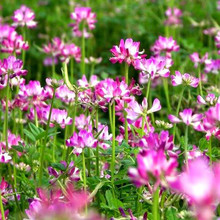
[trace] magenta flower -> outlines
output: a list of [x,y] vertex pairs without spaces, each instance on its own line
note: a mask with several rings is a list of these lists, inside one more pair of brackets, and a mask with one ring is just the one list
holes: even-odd
[[[61,128],[65,128],[68,125],[72,124],[72,118],[68,117],[68,114],[66,110],[57,109],[53,108],[52,110],[50,122],[50,127],[54,127],[57,123]],[[42,112],[43,116],[42,116],[44,121],[47,122],[49,118],[50,106],[48,106],[42,110],[44,111]]]
[[207,60],[205,64],[205,69],[203,70],[207,73],[212,73],[217,75],[219,73],[220,67],[220,59],[215,59],[217,60],[211,59],[209,60]]
[[180,26],[182,23],[181,19],[180,19],[182,15],[182,11],[180,9],[173,7],[175,8],[168,8],[165,13],[165,14],[168,18],[165,20],[165,24],[170,26],[174,25],[175,26]]
[[90,35],[87,30],[85,26],[84,29],[85,30],[80,30],[80,24],[84,22],[86,26],[87,25],[89,29],[89,30],[93,30],[95,27],[95,23],[97,22],[96,18],[96,14],[91,11],[91,8],[87,7],[76,7],[74,12],[70,14],[71,20],[72,18],[75,22],[75,23],[69,25],[73,27],[73,32],[74,36],[80,37],[83,35],[86,37],[90,37]]
[[96,75],[92,75],[90,78],[90,79],[89,83],[85,75],[83,75],[81,80],[80,78],[77,82],[77,84],[81,87],[86,87],[84,88],[89,87],[94,87],[99,83],[98,78]]
[[167,181],[171,180],[172,179],[176,176],[176,169],[178,165],[176,158],[172,157],[174,158],[167,159],[165,154],[163,150],[155,151],[157,150],[145,150],[143,151],[137,155],[137,162],[138,166],[136,170],[136,168],[130,168],[128,174],[134,184],[138,187],[148,184],[151,178],[156,181],[155,182],[154,186],[155,190],[158,186],[160,184],[164,186],[167,186]]
[[[220,31],[219,31],[215,37],[215,44],[217,48],[220,49]],[[220,54],[220,50],[218,52],[218,54]]]
[[110,58],[110,60],[113,64],[118,62],[120,63],[125,62],[129,65],[135,65],[135,61],[139,59],[143,58],[147,55],[142,55],[141,56],[142,52],[139,52],[140,42],[135,42],[130,38],[125,40],[123,39],[121,39],[119,46],[113,46],[111,50],[110,50],[112,54],[115,57]]
[[214,105],[218,102],[220,102],[220,98],[215,96],[215,94],[209,93],[204,99],[202,96],[198,95],[197,98],[197,103],[201,105]]
[[218,180],[220,173],[220,169],[215,169],[213,170],[209,167],[207,158],[199,157],[193,160],[190,160],[188,166],[183,173],[180,174],[180,175],[174,183],[172,183],[172,188],[178,192],[184,195],[191,205],[196,215],[198,220],[210,220],[213,218],[215,206],[216,202],[219,202],[219,187]]
[[159,111],[161,108],[160,102],[158,98],[154,99],[152,106],[149,110],[148,107],[148,103],[146,98],[144,98],[141,105],[133,99],[130,103],[129,101],[128,108],[125,109],[126,113],[127,111],[127,117],[128,123],[132,123],[139,118],[143,116],[144,117],[149,114],[155,112]]
[[197,126],[201,121],[203,117],[203,114],[194,114],[193,116],[193,112],[192,109],[184,109],[182,113],[181,111],[179,114],[181,119],[180,119],[173,115],[169,115],[168,118],[172,123],[178,123],[182,122],[186,124],[187,125]]
[[9,163],[10,162],[12,158],[9,154],[10,153],[8,153],[1,148],[3,147],[0,147],[0,163]]
[[76,182],[80,180],[80,178],[79,174],[80,170],[74,166],[74,162],[72,160],[68,165],[67,167],[67,163],[65,161],[61,161],[60,164],[64,165],[65,171],[55,171],[57,170],[51,167],[48,167],[48,171],[49,175],[53,176],[53,179],[50,180],[50,183],[53,184],[54,184],[59,177],[63,175],[63,177],[67,177],[68,180],[72,182]]
[[68,63],[70,58],[73,58],[77,61],[75,62],[80,62],[81,60],[81,49],[79,47],[72,43],[73,44],[65,44],[61,49],[61,51],[60,58],[62,62],[66,62]]
[[186,73],[182,75],[179,71],[175,71],[175,75],[171,75],[172,84],[173,86],[177,86],[182,84],[196,88],[197,87],[199,83],[199,79],[190,75],[187,73]]
[[194,64],[194,67],[197,68],[198,67],[198,63],[199,64],[205,63],[208,59],[208,53],[207,53],[202,57],[200,58],[198,53],[196,52],[195,52],[189,56],[191,60]]
[[169,77],[170,72],[169,69],[166,68],[166,60],[161,60],[160,56],[159,58],[157,58],[151,57],[150,59],[146,59],[136,60],[135,64],[135,68],[143,72],[142,73],[142,74],[149,75],[153,79],[158,76],[167,77]]
[[175,51],[179,51],[179,45],[177,45],[177,43],[172,37],[168,38],[160,36],[159,36],[158,40],[156,40],[155,44],[151,47],[151,51],[154,52],[155,55],[161,55],[162,52],[165,52],[166,56],[166,57],[170,58],[171,56],[171,52]]
[[7,38],[3,39],[1,43],[1,52],[5,53],[9,53],[12,54],[14,52],[19,55],[19,53],[20,55],[22,50],[28,50],[29,48],[28,42],[25,42],[22,36],[17,34],[14,30],[14,32],[10,32]]
[[74,147],[74,154],[78,155],[81,154],[83,148],[88,147],[95,148],[97,145],[97,141],[93,136],[92,132],[89,132],[85,130],[80,130],[78,134],[75,131],[73,135],[73,136],[66,140],[66,145],[69,147]]
[[35,16],[35,15],[33,11],[31,9],[24,5],[23,4],[20,8],[14,11],[14,14],[12,18],[14,22],[13,25],[13,26],[17,27],[20,26],[24,27],[22,26],[27,26],[29,28],[35,28],[37,26],[37,22],[35,20],[34,22]]
[[43,48],[44,53],[45,53],[52,56],[53,57],[61,56],[60,55],[62,50],[64,46],[64,44],[60,38],[56,37],[52,39],[52,43],[48,43],[48,45],[44,45]]
[[56,89],[56,94],[55,92],[56,98],[57,98],[64,102],[64,103],[68,104],[74,101],[75,99],[75,94],[74,92],[69,90],[69,88],[65,85],[64,85],[60,86],[60,87]]
[[10,79],[11,78],[18,76],[23,76],[27,74],[27,70],[22,70],[23,64],[23,62],[15,57],[13,56],[9,56],[8,58],[3,60],[3,61],[0,65],[0,76],[6,75],[8,74]]

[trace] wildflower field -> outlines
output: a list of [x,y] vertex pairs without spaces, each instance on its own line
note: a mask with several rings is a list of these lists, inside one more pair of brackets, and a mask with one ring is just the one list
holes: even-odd
[[0,220],[138,220],[220,220],[220,19],[220,1],[214,0],[1,0],[0,5],[0,169]]

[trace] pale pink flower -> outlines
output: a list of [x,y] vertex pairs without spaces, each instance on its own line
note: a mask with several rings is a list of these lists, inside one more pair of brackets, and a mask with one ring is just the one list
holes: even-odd
[[198,95],[197,98],[197,103],[201,105],[214,105],[218,102],[220,102],[220,98],[215,96],[215,94],[209,93],[204,99],[202,96]]
[[177,86],[182,84],[196,88],[197,87],[199,83],[199,79],[190,75],[191,74],[186,73],[182,75],[179,71],[175,71],[175,75],[171,75],[171,81],[173,86]]
[[172,26],[172,25],[176,26],[180,26],[182,23],[181,19],[180,19],[182,15],[182,11],[180,9],[173,7],[175,8],[168,8],[165,13],[165,14],[167,17],[166,21],[165,19],[165,24],[168,25]]
[[73,58],[77,61],[75,62],[80,62],[81,60],[81,49],[79,47],[72,43],[73,44],[65,44],[62,48],[61,47],[60,58],[62,62],[66,62],[68,63],[70,58]]
[[196,52],[192,53],[194,54],[190,54],[190,56],[189,56],[191,60],[194,64],[194,67],[197,68],[199,63],[200,64],[207,62],[205,61],[208,60],[208,53],[207,53],[202,57],[200,58],[198,53]]
[[192,109],[184,109],[182,113],[181,111],[179,114],[181,119],[180,119],[173,115],[169,115],[168,118],[172,123],[178,123],[182,122],[186,124],[188,127],[188,125],[197,126],[201,121],[203,117],[203,114],[194,114],[193,116],[193,112]]
[[34,21],[35,17],[35,15],[33,11],[31,9],[24,5],[23,4],[20,8],[14,11],[14,14],[12,18],[14,22],[13,25],[13,26],[17,27],[20,26],[24,27],[22,26],[27,26],[28,28],[32,28],[36,27],[37,23],[38,22]]
[[135,65],[135,61],[139,59],[143,58],[147,55],[140,55],[143,53],[139,51],[140,43],[141,42],[134,42],[133,39],[129,38],[124,41],[124,39],[121,39],[119,46],[113,46],[111,50],[110,50],[113,56],[113,57],[109,58],[112,63],[120,62],[119,63],[125,62],[129,65]]

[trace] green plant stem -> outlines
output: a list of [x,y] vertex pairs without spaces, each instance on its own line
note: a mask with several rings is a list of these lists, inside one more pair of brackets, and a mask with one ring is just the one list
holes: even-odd
[[[97,146],[96,149],[96,174],[99,178],[100,175],[99,162],[99,146]],[[96,129],[98,132],[98,107],[96,110]]]
[[185,135],[185,139],[184,143],[185,141],[184,148],[185,162],[187,169],[188,167],[188,128],[189,128],[186,124]]
[[115,101],[113,101],[112,108],[112,154],[111,169],[111,177],[112,183],[114,182],[114,178],[115,166]]
[[[26,27],[25,25],[22,29],[23,33],[23,40],[25,43],[26,39]],[[25,61],[26,51],[24,50],[22,50],[22,55],[23,67],[25,65]]]
[[[52,156],[53,162],[57,161],[55,159],[56,145],[57,137],[57,133],[54,137],[53,145],[52,150]],[[57,128],[55,131],[56,134],[57,130]]]
[[108,107],[109,113],[109,117],[111,132],[112,130],[112,113],[111,104],[109,104],[109,109]]
[[70,76],[71,80],[70,78],[72,84],[73,82],[74,84],[74,58],[71,58],[70,61],[70,72],[71,78]]
[[159,191],[160,193],[159,186],[155,191],[153,195],[153,203],[152,210],[153,220],[158,220],[160,219],[159,215],[160,217],[159,212]]
[[167,104],[168,112],[171,112],[171,107],[170,103],[169,94],[168,82],[166,78],[163,78],[163,84],[166,100]]
[[55,97],[55,93],[56,89],[53,89],[53,94],[52,98],[51,103],[49,114],[48,120],[47,122],[45,135],[43,145],[41,146],[40,159],[39,177],[39,185],[43,184],[42,183],[43,167],[44,158],[46,146],[48,133],[49,129],[50,122],[52,113],[53,105]]
[[[175,116],[178,117],[179,112],[182,100],[185,88],[186,87],[183,87],[180,94],[178,103]],[[176,127],[176,124],[174,124],[173,129],[173,142],[175,142]]]
[[211,136],[209,141],[208,150],[209,157],[210,161],[209,160],[211,166],[212,164],[212,136]]
[[52,66],[52,78],[55,78],[55,64],[53,59]]
[[[124,124],[125,132],[125,140],[127,144],[128,142],[128,127],[127,116],[127,112],[124,110],[125,126]],[[125,65],[125,81],[128,86],[128,76],[129,66],[126,62]],[[124,101],[124,109],[126,109],[127,107],[127,103],[128,102]]]
[[6,103],[5,112],[4,125],[4,129],[5,127],[4,132],[6,147],[6,151],[8,151],[8,108],[9,92],[10,87],[9,82],[9,71],[7,74],[7,79],[6,94]]
[[148,100],[149,95],[150,91],[151,83],[151,76],[150,74],[149,80],[147,85],[146,94],[146,99]]
[[81,55],[82,53],[81,62],[81,74],[84,75],[85,75],[85,38],[84,33],[85,23],[83,20],[82,31],[82,36],[81,47],[82,51]]
[[2,220],[5,220],[4,208],[2,200],[1,191],[0,189],[0,206],[1,212]]
[[82,159],[83,173],[83,186],[85,193],[86,191],[87,186],[86,188],[87,181],[86,178],[86,170],[85,157],[84,150],[83,148],[82,155]]
[[36,107],[34,107],[34,113],[35,123],[36,127],[39,127],[38,118],[37,114]]
[[199,63],[198,68],[198,73],[199,83],[199,87],[200,95],[203,96],[202,85],[201,72],[201,68]]

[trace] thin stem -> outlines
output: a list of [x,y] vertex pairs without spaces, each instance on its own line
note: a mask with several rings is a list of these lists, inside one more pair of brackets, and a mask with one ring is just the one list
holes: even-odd
[[[124,110],[125,128],[124,126],[125,130],[125,140],[127,144],[128,142],[128,127],[127,116],[127,112]],[[125,65],[125,81],[128,86],[128,76],[129,66],[126,62]],[[124,102],[124,109],[128,108],[127,107],[127,102]]]
[[166,99],[168,111],[171,112],[171,108],[169,96],[169,91],[167,79],[163,78],[163,85]]
[[108,107],[109,113],[109,117],[111,132],[112,130],[112,113],[111,104],[109,104],[109,109]]
[[54,59],[53,57],[52,64],[52,78],[55,78],[55,66]]
[[200,95],[203,96],[202,85],[201,72],[201,68],[199,63],[198,67],[198,71],[199,83],[199,87]]
[[81,64],[81,74],[84,75],[85,73],[85,38],[84,33],[85,23],[83,20],[82,31],[82,38],[81,47],[82,51]]
[[112,108],[112,155],[111,170],[111,177],[112,183],[114,182],[114,178],[115,166],[115,101],[113,101]]
[[70,78],[72,84],[73,82],[74,84],[74,58],[71,58],[70,61],[70,72],[71,78],[70,76],[71,80]]
[[[25,65],[25,61],[26,51],[24,50],[22,50],[22,55],[23,67]],[[26,26],[24,26],[22,30],[23,30],[23,40],[25,43],[26,39]]]
[[151,83],[151,76],[150,74],[149,80],[147,86],[146,95],[146,99],[148,99],[150,91]]
[[184,143],[185,142],[184,146],[184,150],[185,160],[186,166],[188,169],[188,127],[186,124],[185,135],[185,139]]
[[0,189],[0,202],[1,216],[2,220],[5,220],[4,207],[3,205],[1,193],[2,193]]
[[7,74],[7,79],[6,94],[6,100],[5,115],[4,122],[5,128],[4,132],[6,147],[6,151],[8,151],[8,108],[9,92],[10,87],[9,82],[9,71]]
[[[185,88],[186,87],[183,87],[180,94],[179,99],[178,106],[177,104],[176,115],[174,115],[178,117],[179,112],[182,100]],[[175,140],[176,126],[176,124],[174,124],[173,131],[173,143]]]
[[211,136],[209,141],[208,150],[209,157],[210,161],[210,165],[212,165],[212,136]]
[[152,210],[153,220],[157,220],[161,219],[158,217],[160,216],[159,213],[159,191],[160,193],[159,186],[154,193],[153,196],[153,203]]
[[[57,133],[54,137],[53,145],[52,150],[52,157],[54,163],[55,161],[55,157],[56,147]],[[57,130],[56,128],[55,132],[55,134]]]
[[34,113],[35,123],[36,127],[39,127],[38,118],[37,114],[36,107],[34,107]]
[[[96,174],[99,178],[100,175],[99,162],[99,146],[97,146],[96,149]],[[96,128],[98,132],[98,107],[96,110]]]
[[84,150],[83,148],[82,155],[82,159],[83,173],[83,186],[85,192],[86,190],[86,186],[87,182],[86,177],[86,172],[85,157]]
[[53,94],[52,98],[51,103],[49,114],[48,120],[47,122],[45,136],[43,145],[41,146],[40,161],[39,176],[39,184],[40,186],[42,182],[43,166],[44,156],[46,147],[47,139],[49,128],[52,112],[54,100],[55,98],[55,93],[56,89],[53,89]]

